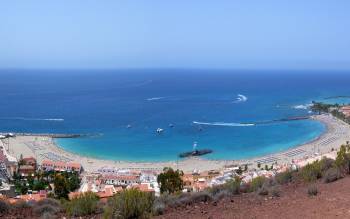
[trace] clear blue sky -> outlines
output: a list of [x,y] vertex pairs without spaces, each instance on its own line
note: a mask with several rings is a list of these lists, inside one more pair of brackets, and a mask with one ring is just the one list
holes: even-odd
[[127,0],[123,1],[113,0],[61,0],[57,1],[39,0],[22,1],[12,0],[2,0],[0,4],[0,68],[211,68],[286,69],[350,69],[350,0],[344,0],[284,0],[244,0],[240,1],[230,0],[215,1],[195,0]]

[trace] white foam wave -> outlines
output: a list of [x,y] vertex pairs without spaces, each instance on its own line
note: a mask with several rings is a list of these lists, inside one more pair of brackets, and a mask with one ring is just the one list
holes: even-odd
[[237,103],[241,102],[245,102],[249,99],[244,95],[240,94],[238,94],[235,102]]
[[311,104],[306,104],[304,105],[297,105],[292,107],[292,108],[297,109],[307,110],[308,109],[313,105]]
[[0,119],[5,120],[19,120],[34,121],[51,121],[62,122],[65,120],[61,118],[34,118],[18,117],[1,117]]
[[193,124],[203,125],[216,126],[220,126],[237,127],[242,127],[251,126],[255,126],[255,124],[251,123],[233,123],[217,122],[210,123],[208,122],[203,122],[193,121]]
[[164,97],[151,97],[153,98],[148,98],[145,100],[149,101],[160,100],[166,98]]

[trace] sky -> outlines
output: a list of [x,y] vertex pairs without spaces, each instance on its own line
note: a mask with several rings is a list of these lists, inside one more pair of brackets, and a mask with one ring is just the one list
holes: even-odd
[[36,0],[27,1],[3,0],[0,4],[0,68],[51,68],[55,69],[86,68],[206,68],[243,69],[335,69],[350,70],[350,1],[346,0],[292,0],[241,0],[220,0],[216,1],[202,0],[177,0],[173,1],[159,0],[100,0],[62,0],[58,1]]

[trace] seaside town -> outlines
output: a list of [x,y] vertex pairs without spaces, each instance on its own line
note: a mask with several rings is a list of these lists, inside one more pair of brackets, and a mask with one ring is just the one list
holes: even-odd
[[[37,153],[44,146],[26,142],[27,149],[31,150],[35,156],[24,156],[25,149],[14,152],[12,146],[16,144],[16,139],[21,137],[11,133],[3,133],[0,137],[0,193],[2,198],[12,203],[21,202],[39,201],[51,197],[59,191],[69,198],[73,199],[83,193],[92,192],[104,201],[125,190],[133,189],[152,194],[158,198],[161,193],[159,176],[164,170],[160,167],[165,164],[159,164],[152,168],[144,168],[132,166],[128,168],[102,164],[94,169],[85,169],[84,164],[58,153],[51,152]],[[349,125],[342,121],[350,118],[350,106],[329,106],[325,109],[314,103],[314,112],[331,112],[331,114],[322,114],[319,119],[328,126],[327,132],[317,140],[289,151],[261,158],[240,161],[235,163],[223,164],[220,169],[199,170],[194,167],[189,171],[185,171],[181,176],[183,183],[182,193],[200,192],[212,187],[219,186],[238,178],[244,183],[250,183],[254,178],[261,177],[271,178],[277,174],[291,169],[295,170],[324,157],[335,159],[340,145],[349,141],[348,137],[350,133]],[[59,180],[67,184],[66,188],[57,188],[64,185]],[[61,179],[56,177],[55,173],[60,173]],[[332,115],[342,114],[338,118]]]

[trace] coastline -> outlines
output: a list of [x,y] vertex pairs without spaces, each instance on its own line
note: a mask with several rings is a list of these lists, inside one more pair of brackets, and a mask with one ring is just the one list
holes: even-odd
[[[213,160],[196,157],[189,158],[177,161],[157,162],[141,162],[119,161],[99,159],[85,156],[66,151],[56,144],[53,138],[49,136],[27,135],[19,136],[10,139],[10,143],[9,154],[18,159],[22,153],[23,156],[32,156],[36,158],[39,164],[46,159],[58,159],[69,160],[81,163],[85,171],[90,172],[94,172],[103,167],[109,167],[135,169],[151,169],[156,171],[160,171],[165,167],[170,167],[183,170],[185,172],[191,172],[194,170],[202,171],[215,170],[219,170],[229,165],[243,165],[247,164],[250,168],[256,168],[258,163],[263,167],[266,165],[270,165],[276,162],[280,165],[287,164],[297,160],[301,160],[332,152],[332,148],[336,151],[340,146],[350,139],[350,126],[344,122],[328,114],[314,116],[311,118],[320,122],[326,125],[326,130],[321,135],[307,143],[293,147],[287,150],[281,151],[267,155],[247,159],[237,160]],[[0,145],[5,143],[0,141]]]

